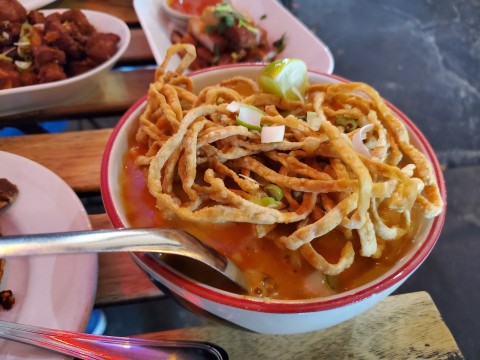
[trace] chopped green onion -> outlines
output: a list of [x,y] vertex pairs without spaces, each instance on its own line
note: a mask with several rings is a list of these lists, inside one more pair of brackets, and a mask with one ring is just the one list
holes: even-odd
[[268,207],[277,207],[280,202],[275,199],[276,198],[270,197],[261,197],[263,198],[252,197],[250,200],[254,203],[261,206]]
[[259,131],[261,130],[261,126],[252,124],[241,120],[237,118],[236,123],[238,125],[243,126],[250,130],[255,130]]
[[267,14],[263,14],[260,18],[260,20],[263,20],[267,18]]
[[274,184],[268,184],[264,189],[265,193],[271,197],[273,197],[275,200],[280,201],[283,199],[283,192],[281,188],[278,185]]
[[344,127],[346,132],[350,132],[354,130],[358,127],[358,123],[356,119],[343,115],[337,115],[335,119],[335,125]]
[[246,20],[242,19],[239,19],[238,23],[238,27],[244,27],[248,30],[253,33],[259,33],[259,29],[256,28],[249,24]]
[[31,35],[33,31],[33,26],[27,22],[24,22],[21,27],[20,32],[20,38],[27,37],[25,38],[29,38]]
[[13,59],[12,58],[7,56],[4,54],[0,54],[0,60],[9,62],[13,62]]
[[261,130],[261,119],[264,114],[261,110],[253,106],[241,104],[239,110],[237,121],[236,120],[237,125],[244,126],[251,130]]

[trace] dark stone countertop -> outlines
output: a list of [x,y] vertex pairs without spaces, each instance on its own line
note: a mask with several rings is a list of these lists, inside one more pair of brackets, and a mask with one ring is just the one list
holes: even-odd
[[[406,114],[422,131],[432,145],[445,169],[448,202],[446,220],[443,231],[434,250],[418,270],[395,293],[427,291],[432,297],[465,357],[471,359],[480,359],[480,290],[480,183],[477,177],[480,171],[480,0],[441,1],[429,0],[282,0],[285,5],[330,48],[335,59],[334,73],[351,80],[365,82],[375,87],[383,96]],[[201,320],[167,299],[142,304],[105,308],[108,320],[107,335],[125,335],[163,330],[183,324],[190,326],[200,324]],[[158,321],[149,322],[144,319],[162,317],[162,328],[158,328]],[[302,41],[290,36],[288,41]]]
[[480,308],[480,189],[480,72],[480,2],[476,0],[455,1],[413,0],[398,1],[394,0],[297,0],[289,3],[295,15],[329,46],[335,58],[334,73],[351,80],[366,82],[373,86],[387,99],[409,116],[427,137],[445,168],[444,174],[447,185],[447,216],[443,231],[434,250],[421,267],[396,292],[428,291],[467,359],[480,358]]

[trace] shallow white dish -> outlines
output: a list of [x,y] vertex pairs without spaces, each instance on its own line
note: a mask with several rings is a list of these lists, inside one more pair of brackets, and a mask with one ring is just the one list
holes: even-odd
[[[280,4],[275,0],[231,0],[232,5],[240,11],[248,14],[259,24],[267,30],[269,43],[277,40],[286,33],[286,48],[278,57],[293,57],[302,59],[307,65],[309,69],[331,74],[334,68],[334,59],[330,49],[304,25],[293,16]],[[164,54],[171,44],[170,35],[174,25],[169,19],[162,6],[162,1],[154,0],[134,0],[133,4],[154,56],[157,64],[162,63]],[[265,19],[261,19],[262,15],[267,15]]]
[[[124,21],[108,14],[87,10],[82,10],[92,25],[100,32],[109,32],[117,34],[120,38],[117,51],[109,60],[90,70],[82,74],[59,81],[28,86],[19,87],[11,89],[0,90],[0,116],[12,115],[18,113],[42,109],[67,103],[73,99],[88,95],[97,84],[101,76],[110,70],[125,51],[130,41],[130,32],[128,27]],[[63,12],[68,9],[53,9],[40,11],[47,15],[56,12]]]
[[[10,311],[0,310],[0,320],[65,330],[84,331],[94,303],[98,273],[98,259],[96,254],[67,255],[7,258],[4,267],[5,272],[0,284],[0,290],[9,289],[13,291],[16,302]],[[81,202],[71,188],[53,172],[30,160],[10,153],[0,151],[0,178],[5,177],[20,188],[18,198],[9,208],[0,211],[0,227],[2,234],[7,235],[49,232],[86,230],[90,229],[89,219]],[[0,353],[2,359],[62,359],[66,356],[58,355],[29,346],[0,339]]]
[[27,10],[31,10],[38,9],[49,4],[54,2],[56,0],[21,0],[20,2]]

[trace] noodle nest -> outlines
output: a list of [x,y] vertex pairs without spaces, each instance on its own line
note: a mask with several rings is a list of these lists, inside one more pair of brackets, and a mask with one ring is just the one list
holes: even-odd
[[[140,117],[136,140],[147,146],[148,152],[136,159],[137,165],[145,168],[150,194],[155,197],[157,209],[186,221],[213,222],[238,222],[254,224],[259,238],[265,238],[291,250],[298,251],[312,266],[328,275],[337,275],[353,263],[355,252],[353,244],[357,241],[360,256],[377,258],[381,256],[385,242],[401,238],[412,230],[412,211],[415,207],[423,217],[432,218],[442,212],[443,204],[432,166],[425,156],[411,144],[407,130],[374,89],[364,83],[310,84],[304,101],[290,101],[260,91],[256,82],[244,77],[235,77],[205,88],[195,95],[192,80],[183,74],[196,56],[194,46],[179,43],[170,48],[163,63],[156,71],[155,80],[149,87],[146,109]],[[284,141],[262,144],[260,133],[236,124],[236,114],[226,108],[233,101],[254,106],[264,112],[261,121],[262,126],[285,125]],[[340,231],[344,238],[343,248],[337,262],[330,262],[312,246],[312,241],[334,230]],[[273,185],[280,189],[282,199],[266,205],[258,201],[269,196],[266,189]],[[356,120],[358,127],[350,131],[334,122],[338,115]],[[170,58],[179,52],[184,56],[176,71],[166,71]],[[354,136],[360,136],[369,153],[363,155],[352,146]],[[314,112],[319,121],[319,126],[309,126],[305,119],[308,112]],[[372,130],[360,134],[360,129],[368,125]]]

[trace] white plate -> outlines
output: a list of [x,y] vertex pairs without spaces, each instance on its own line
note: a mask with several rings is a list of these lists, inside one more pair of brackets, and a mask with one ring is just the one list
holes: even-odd
[[44,6],[54,2],[56,0],[21,0],[20,2],[27,10],[31,10],[38,9]]
[[[5,264],[5,272],[0,285],[0,289],[11,289],[17,299],[12,309],[8,311],[0,310],[0,320],[66,330],[84,331],[94,303],[98,274],[98,257],[94,254],[7,258]],[[18,199],[8,208],[0,211],[0,229],[4,235],[84,230],[90,229],[89,219],[81,202],[71,188],[53,172],[30,160],[10,153],[0,151],[0,178],[6,178],[19,187]],[[10,341],[0,340],[0,354],[2,359],[62,359],[66,357],[29,346],[15,343]]]
[[[269,43],[278,40],[285,32],[286,36],[286,47],[279,57],[293,57],[302,59],[307,65],[309,69],[331,74],[334,68],[334,59],[331,52],[327,46],[280,4],[275,0],[231,0],[232,5],[241,12],[249,14],[255,21],[267,30]],[[160,0],[134,0],[133,4],[139,20],[146,35],[157,64],[161,63],[168,48],[171,44],[170,35],[173,26],[162,8]],[[260,19],[263,15],[267,15],[265,19]]]
[[[120,19],[105,13],[87,10],[82,10],[92,25],[100,32],[109,32],[117,34],[120,38],[117,51],[110,59],[96,67],[82,74],[59,81],[20,87],[10,89],[0,90],[0,116],[5,116],[23,112],[32,111],[65,104],[74,99],[91,94],[93,88],[98,85],[100,77],[110,70],[125,51],[130,41],[130,32],[128,27],[125,22]],[[56,12],[62,12],[68,9],[51,9],[40,11],[47,15]]]

